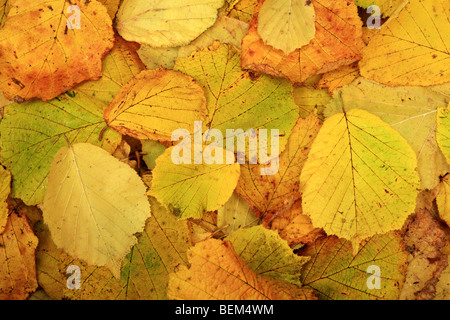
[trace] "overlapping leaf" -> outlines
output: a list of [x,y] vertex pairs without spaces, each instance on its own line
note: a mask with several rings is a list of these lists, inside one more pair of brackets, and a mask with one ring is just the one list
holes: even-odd
[[280,155],[278,161],[278,171],[273,175],[261,175],[261,168],[265,165],[253,164],[249,164],[241,165],[241,175],[236,190],[241,196],[247,200],[258,216],[263,216],[267,213],[274,213],[282,211],[290,207],[301,196],[298,191],[300,174],[309,152],[312,144],[320,128],[319,119],[311,114],[307,119],[300,118],[292,131],[285,149]]
[[187,2],[182,0],[164,0],[160,1],[154,0],[144,2],[137,0],[125,0],[122,3],[117,14],[117,29],[121,36],[130,41],[135,41],[155,47],[170,47],[188,44],[214,23],[217,17],[217,10],[224,5],[224,0],[213,0],[205,2],[204,0],[195,0]]
[[215,44],[208,50],[197,51],[189,58],[177,60],[174,69],[194,77],[204,90],[207,102],[208,117],[207,122],[207,127],[220,130],[225,138],[227,129],[241,129],[245,132],[249,129],[279,129],[279,151],[283,150],[290,132],[294,126],[298,116],[298,110],[292,98],[292,87],[289,82],[264,75],[254,75],[241,69],[240,64],[240,53],[229,44]]
[[0,70],[0,89],[9,100],[15,98],[28,100],[33,97],[38,97],[45,101],[52,99],[76,85],[86,80],[97,79],[101,77],[102,66],[101,59],[113,46],[113,33],[111,19],[103,6],[95,0],[89,1],[76,0],[70,3],[64,0],[52,1],[15,0],[4,25],[0,30]]
[[325,115],[329,116],[343,111],[338,97],[342,97],[346,111],[355,108],[367,110],[389,124],[405,138],[416,153],[419,173],[421,178],[421,188],[433,189],[439,181],[439,176],[446,173],[449,169],[444,157],[436,144],[436,130],[440,131],[435,121],[438,116],[438,125],[441,118],[437,115],[439,110],[446,107],[450,100],[450,86],[424,88],[420,87],[388,87],[363,78],[357,78],[352,84],[345,86],[334,94],[334,99],[326,106]]
[[277,49],[282,50],[285,54],[289,54],[296,49],[308,44],[315,37],[315,14],[314,7],[310,1],[304,0],[265,0],[258,13],[258,25],[257,29],[259,34],[265,43]]
[[24,299],[39,286],[36,279],[35,258],[35,250],[38,244],[38,240],[28,222],[26,216],[19,216],[13,212],[9,216],[5,230],[0,236],[0,300],[15,300]]
[[[306,265],[301,280],[305,287],[314,289],[318,294],[320,299],[339,300],[344,299],[357,300],[378,299],[397,300],[405,278],[405,265],[408,256],[401,239],[397,233],[392,232],[372,237],[361,246],[356,255],[352,255],[352,243],[336,237],[323,238],[301,251],[305,255],[310,256],[311,260]],[[373,275],[370,266],[379,267],[380,275]],[[376,278],[369,278],[379,276],[379,288],[369,287],[368,283],[375,285]]]
[[[192,217],[200,219],[205,211],[214,211],[224,205],[231,196],[239,178],[240,172],[238,164],[227,164],[224,160],[221,165],[216,163],[210,164],[203,163],[197,164],[193,163],[194,159],[195,146],[192,146],[191,151],[183,153],[182,158],[182,163],[178,164],[172,160],[172,154],[174,147],[169,148],[160,156],[156,160],[156,166],[152,173],[153,177],[150,194],[156,197],[156,199],[171,211],[178,217],[184,219]],[[227,151],[223,150],[226,158]]]
[[231,242],[238,256],[245,262],[247,266],[258,274],[274,277],[301,286],[299,279],[303,266],[310,258],[294,254],[292,249],[290,248],[285,240],[281,239],[277,232],[268,229],[260,225],[249,228],[245,228],[237,230],[229,235],[226,239]]
[[362,24],[357,12],[356,4],[344,0],[332,1],[327,0],[311,1],[315,9],[316,20],[315,25],[316,32],[313,40],[307,45],[287,55],[283,52],[265,44],[258,33],[258,13],[264,0],[260,0],[252,20],[248,33],[242,43],[242,68],[271,74],[280,77],[284,77],[295,83],[303,83],[309,76],[319,73],[324,73],[342,66],[347,65],[361,58],[361,50],[363,46],[362,37]]
[[39,204],[43,199],[47,183],[47,179],[52,159],[59,148],[67,145],[66,139],[72,143],[87,142],[104,147],[108,151],[113,152],[122,137],[111,129],[104,130],[106,124],[103,119],[104,110],[123,85],[143,68],[131,46],[122,40],[117,39],[116,45],[105,59],[103,65],[104,75],[101,80],[86,82],[81,85],[49,102],[30,101],[25,103],[8,105],[4,110],[4,117],[0,125],[0,132],[2,136],[0,157],[2,162],[11,172],[13,176],[12,193],[14,197],[21,198],[26,204],[31,205]]
[[142,231],[146,220],[150,215],[150,207],[145,194],[146,190],[145,186],[139,177],[130,167],[111,156],[107,151],[87,143],[79,143],[72,146],[61,148],[54,157],[49,177],[49,181],[42,208],[45,223],[49,226],[52,238],[57,246],[64,249],[68,254],[85,260],[90,264],[107,266],[118,278],[122,261],[132,245],[136,243],[134,233]]

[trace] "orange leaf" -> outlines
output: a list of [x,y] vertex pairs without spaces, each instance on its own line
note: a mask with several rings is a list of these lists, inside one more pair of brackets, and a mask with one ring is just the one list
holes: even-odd
[[189,261],[191,265],[190,270],[184,267],[170,275],[168,294],[169,298],[181,300],[207,299],[230,300],[297,300],[316,299],[311,290],[305,290],[287,282],[264,276],[259,275],[249,268],[236,253],[231,243],[227,241],[225,242],[215,239],[210,239],[199,243],[188,252]]
[[352,1],[342,0],[333,1],[329,0],[311,0],[314,6],[316,14],[316,33],[314,39],[308,44],[286,56],[282,51],[265,44],[257,32],[258,14],[264,0],[260,0],[254,15],[247,35],[242,40],[242,68],[286,78],[295,83],[303,83],[309,76],[319,73],[324,73],[349,64],[361,58],[360,52],[364,45],[362,38],[362,23],[358,15],[356,6]]
[[68,90],[82,81],[99,79],[102,74],[102,58],[113,46],[113,37],[112,22],[105,7],[95,0],[89,1],[74,0],[70,2],[61,0],[53,1],[46,1],[16,0],[0,32],[0,91],[4,91],[5,98],[10,100],[14,98],[19,101],[37,97],[44,101],[49,100]]

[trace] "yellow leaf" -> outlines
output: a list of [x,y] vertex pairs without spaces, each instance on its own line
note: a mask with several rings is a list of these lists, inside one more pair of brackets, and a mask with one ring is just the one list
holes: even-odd
[[188,2],[181,0],[152,0],[148,1],[132,0],[124,0],[121,5],[117,14],[117,29],[121,36],[128,40],[150,45],[154,47],[168,47],[186,45],[197,37],[208,28],[213,25],[216,20],[218,9],[223,6],[225,0],[211,0],[206,2],[203,0],[192,0]]
[[45,101],[52,99],[76,85],[86,80],[98,80],[102,74],[102,66],[101,59],[113,46],[113,33],[111,19],[102,4],[94,0],[89,1],[75,0],[70,3],[64,0],[50,1],[15,0],[4,25],[0,30],[0,67],[2,71],[0,75],[0,88],[7,99],[17,98],[28,100],[33,97],[38,97]]
[[330,93],[339,88],[345,85],[349,84],[359,76],[359,71],[357,62],[353,64],[341,67],[328,73],[324,74],[318,83],[316,88],[327,88]]
[[4,169],[3,166],[0,166],[0,234],[2,234],[7,223],[8,213],[8,206],[6,201],[10,193],[11,189],[11,176],[10,172]]
[[270,229],[278,231],[281,238],[285,239],[291,247],[299,244],[312,243],[317,238],[323,234],[323,230],[319,228],[315,228],[312,224],[309,216],[303,214],[301,203],[303,202],[299,199],[287,210],[274,216],[267,216],[262,220],[263,225]]
[[265,43],[288,54],[296,49],[308,44],[315,37],[315,14],[314,7],[311,1],[307,0],[265,0],[259,12],[258,19],[258,25],[257,29],[259,34]]
[[[184,219],[192,217],[200,219],[205,211],[214,211],[224,205],[231,196],[239,178],[240,171],[239,164],[222,164],[209,164],[203,163],[199,164],[191,163],[191,152],[187,153],[183,152],[183,162],[179,164],[174,163],[172,159],[172,153],[175,147],[170,147],[163,154],[156,159],[156,164],[155,168],[152,172],[153,176],[150,194],[156,197],[158,201],[170,210],[178,217]],[[228,151],[224,150],[225,158]]]
[[161,67],[171,69],[174,67],[175,61],[180,58],[187,58],[196,50],[207,48],[212,45],[215,40],[217,40],[223,43],[231,44],[240,49],[242,39],[248,31],[249,24],[226,16],[220,16],[212,27],[204,32],[197,38],[188,45],[180,47],[161,48],[157,48],[147,45],[142,45],[138,52],[139,55],[149,70]]
[[362,39],[362,24],[357,12],[357,8],[353,1],[341,0],[334,1],[330,0],[311,0],[316,16],[315,27],[316,31],[315,36],[311,42],[289,54],[265,44],[258,32],[259,14],[262,0],[260,0],[250,25],[249,31],[242,41],[242,68],[251,70],[289,79],[292,83],[297,84],[305,82],[310,76],[320,73],[325,73],[358,60],[361,58],[361,51],[364,45]]
[[358,241],[378,233],[383,233],[400,228],[409,214],[414,211],[419,179],[416,169],[417,163],[415,154],[404,138],[396,131],[378,117],[360,109],[353,109],[347,112],[336,114],[326,120],[313,144],[300,178],[300,189],[302,196],[304,212],[310,216],[314,226],[323,228],[329,235],[333,234],[346,239]]
[[168,294],[170,299],[183,300],[261,300],[297,300],[316,299],[311,290],[305,290],[287,282],[259,275],[249,268],[235,252],[230,242],[224,242],[215,239],[211,239],[199,243],[188,251],[190,268],[183,267],[178,271],[170,275]]
[[450,70],[447,65],[450,57],[450,36],[447,31],[450,27],[450,22],[448,18],[450,11],[447,0],[410,0],[409,4],[399,13],[398,17],[393,18],[381,28],[380,32],[373,36],[368,45],[363,52],[363,57],[360,63],[361,75],[366,78],[392,86],[409,85],[427,86],[445,83],[450,81]]
[[103,73],[102,77],[96,81],[88,81],[81,84],[74,88],[77,93],[81,93],[88,97],[92,97],[92,99],[99,100],[105,104],[104,108],[111,103],[122,87],[126,85],[128,81],[145,69],[145,67],[136,52],[138,45],[128,42],[117,36],[115,39],[115,43],[113,49],[104,57],[102,69]]
[[35,250],[38,244],[38,240],[28,222],[26,216],[19,216],[13,212],[9,216],[5,230],[0,236],[0,300],[11,300],[26,299],[29,294],[35,290],[38,286],[36,278],[35,255]]
[[113,19],[114,19],[119,7],[120,1],[121,0],[99,0],[99,2],[103,4],[107,9],[108,13],[112,20]]
[[253,12],[254,14],[254,9],[256,6],[258,2],[258,0],[239,0],[237,1],[233,1],[233,7],[229,10],[228,15],[229,16],[233,18],[235,18],[241,21],[248,23],[252,20]]
[[442,151],[448,163],[450,164],[450,104],[446,107],[442,107],[438,109],[437,114],[437,120],[436,139],[440,148]]
[[249,206],[247,202],[236,193],[233,193],[229,200],[224,204],[224,206],[218,209],[217,220],[217,227],[221,228],[227,234],[231,233],[241,228],[246,227],[257,225],[259,220]]
[[106,123],[121,133],[139,139],[150,139],[162,141],[171,141],[172,131],[183,128],[188,129],[191,134],[194,130],[194,121],[203,121],[206,117],[206,100],[202,89],[193,78],[179,72],[161,69],[143,71],[124,86],[105,111],[104,115]]
[[107,151],[87,143],[81,143],[68,147],[62,147],[55,156],[50,171],[49,180],[42,207],[44,220],[48,226],[53,240],[57,246],[65,250],[68,254],[85,260],[90,264],[107,266],[118,278],[122,260],[136,241],[134,233],[141,231],[144,227],[145,221],[150,215],[150,205],[145,195],[146,187],[134,170],[110,155]]
[[[439,176],[449,172],[449,167],[436,142],[436,135],[439,142],[439,116],[436,124],[438,109],[445,109],[449,100],[450,85],[426,88],[409,86],[391,87],[379,84],[372,81],[360,77],[334,94],[334,99],[328,103],[324,112],[327,117],[333,114],[342,112],[340,97],[341,97],[347,111],[354,108],[363,109],[376,115],[389,124],[405,138],[416,153],[422,189],[433,189],[439,182]],[[441,126],[444,131],[446,126]]]

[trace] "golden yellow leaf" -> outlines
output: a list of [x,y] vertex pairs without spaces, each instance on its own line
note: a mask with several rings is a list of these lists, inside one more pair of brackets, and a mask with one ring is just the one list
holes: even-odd
[[136,242],[135,233],[143,230],[146,219],[150,216],[150,206],[145,194],[146,188],[139,176],[127,165],[116,159],[103,149],[87,143],[81,143],[61,148],[55,155],[50,172],[48,185],[42,206],[44,221],[48,225],[53,240],[57,246],[64,249],[68,254],[85,260],[90,264],[107,266],[117,278],[121,265],[125,256]]
[[212,300],[297,300],[316,299],[311,290],[302,289],[290,283],[259,275],[249,268],[235,252],[231,243],[214,239],[210,239],[199,243],[188,251],[190,268],[183,267],[170,275],[168,294],[170,299],[185,300],[200,300],[205,299]]
[[257,27],[258,33],[266,44],[278,49],[282,50],[285,54],[289,54],[296,49],[308,44],[315,37],[315,14],[314,7],[311,1],[307,0],[265,0],[258,13],[258,25]]
[[218,209],[217,218],[217,227],[223,230],[224,233],[227,234],[231,233],[241,228],[246,227],[253,226],[258,224],[259,220],[254,213],[246,201],[235,192],[234,192],[228,201],[222,207]]
[[[95,0],[87,1],[75,0],[70,3],[64,0],[50,1],[15,0],[4,25],[0,30],[0,67],[2,71],[0,75],[0,88],[7,99],[15,98],[28,100],[33,97],[38,97],[45,101],[54,98],[82,81],[99,79],[102,74],[102,66],[101,59],[113,46],[113,33],[111,19],[103,6]],[[79,25],[75,24],[79,17]]]
[[28,222],[26,216],[19,216],[13,212],[9,216],[5,230],[0,236],[0,300],[21,300],[26,299],[29,294],[35,290],[38,286],[36,278],[35,255],[35,250],[38,244],[38,240]]
[[349,240],[358,241],[378,233],[383,233],[400,228],[409,214],[414,211],[419,185],[419,178],[416,171],[417,163],[415,153],[401,135],[378,117],[360,109],[353,109],[347,112],[336,114],[326,120],[312,146],[307,160],[303,168],[300,179],[300,189],[302,196],[304,212],[310,216],[314,226],[323,228],[329,235],[334,234]]
[[427,86],[445,83],[450,81],[450,70],[448,66],[450,55],[450,36],[447,31],[450,27],[450,8],[447,0],[410,0],[408,4],[398,15],[382,26],[380,32],[373,36],[368,45],[363,52],[363,57],[360,63],[361,75],[366,78],[392,86],[410,85]]
[[225,0],[211,0],[206,2],[203,0],[191,0],[187,2],[183,0],[152,0],[148,1],[132,0],[124,0],[121,5],[117,14],[117,29],[121,36],[128,40],[150,45],[154,47],[168,47],[185,45],[196,38],[216,21],[218,9],[223,6]]
[[203,121],[206,117],[206,100],[202,89],[192,77],[185,75],[180,72],[161,69],[143,71],[123,87],[105,111],[104,116],[107,124],[124,135],[129,135],[138,139],[150,139],[162,141],[171,141],[172,131],[184,128],[193,134],[194,128],[194,121]]
[[[156,164],[155,168],[152,172],[153,175],[152,184],[149,194],[155,197],[161,203],[178,217],[183,219],[190,218],[201,218],[204,212],[217,210],[226,203],[231,196],[239,178],[240,172],[239,164],[226,164],[226,162],[209,164],[204,163],[196,164],[192,162],[192,156],[196,148],[194,145],[189,152],[183,152],[181,163],[174,163],[172,154],[175,147],[168,148],[163,154],[156,159]],[[223,150],[224,159],[229,151]]]

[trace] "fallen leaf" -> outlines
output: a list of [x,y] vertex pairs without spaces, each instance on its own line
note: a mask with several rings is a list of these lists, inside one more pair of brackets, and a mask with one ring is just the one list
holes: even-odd
[[240,63],[240,53],[232,45],[215,43],[209,50],[196,51],[191,57],[177,60],[174,69],[180,71],[193,77],[202,87],[205,93],[208,113],[206,127],[220,130],[225,138],[227,129],[241,129],[245,132],[249,129],[279,129],[279,152],[283,150],[290,132],[298,119],[298,109],[292,98],[292,85],[287,81],[273,78],[266,75],[255,75],[249,72],[241,70]]
[[228,15],[229,16],[237,19],[244,22],[249,23],[252,19],[252,15],[253,17],[254,10],[258,2],[258,0],[240,0],[236,1],[232,1],[234,2],[231,9],[229,10]]
[[294,87],[293,96],[295,102],[299,108],[300,117],[305,118],[312,114],[316,115],[322,122],[324,118],[323,113],[326,105],[331,99],[331,95],[324,89],[316,89],[312,87],[304,86],[299,87]]
[[199,243],[188,251],[190,268],[183,267],[170,275],[168,294],[170,299],[183,300],[265,300],[311,300],[316,298],[312,291],[302,289],[290,283],[259,275],[252,271],[235,252],[230,242],[224,242],[215,239],[211,239]]
[[289,54],[296,49],[308,45],[315,35],[315,11],[312,2],[308,0],[265,0],[258,12],[258,23],[257,30],[264,43],[278,49],[282,50],[285,54]]
[[439,176],[448,172],[449,167],[436,143],[436,117],[439,109],[447,106],[450,100],[450,86],[446,94],[439,91],[444,88],[401,87],[389,87],[363,78],[359,78],[350,84],[335,92],[334,97],[326,107],[324,116],[328,117],[333,114],[342,112],[340,101],[341,97],[347,111],[355,108],[367,110],[389,124],[403,136],[416,153],[422,189],[432,189],[439,183]]
[[89,264],[104,265],[111,270],[114,275],[118,278],[122,260],[136,242],[134,233],[142,231],[146,220],[150,215],[150,206],[145,195],[146,190],[145,186],[135,172],[127,165],[116,159],[103,149],[87,143],[79,143],[70,146],[61,148],[55,155],[50,172],[48,185],[42,207],[44,221],[48,226],[55,244],[72,256],[86,260]]
[[446,174],[441,180],[437,188],[438,188],[438,192],[436,198],[436,203],[439,211],[439,215],[442,220],[444,220],[450,227],[450,175]]
[[[408,254],[399,234],[394,232],[384,234],[371,237],[360,247],[356,255],[352,255],[352,243],[336,237],[324,237],[300,250],[301,254],[312,257],[305,267],[301,280],[305,288],[312,288],[318,293],[319,299],[336,300],[365,300],[380,299],[393,300],[397,299],[404,282]],[[374,287],[378,280],[371,269],[379,268],[379,287]]]
[[352,83],[355,79],[359,77],[358,63],[354,63],[350,65],[343,66],[337,69],[324,74],[321,78],[316,87],[319,88],[327,88],[330,93],[333,93],[336,89],[348,84]]
[[11,189],[10,187],[11,183],[11,176],[10,172],[4,169],[3,166],[0,166],[0,234],[2,234],[6,226],[9,212],[7,201],[6,201],[10,193]]
[[416,169],[417,163],[414,152],[403,137],[378,117],[360,109],[354,109],[342,113],[336,114],[326,119],[317,137],[313,143],[300,177],[300,192],[302,192],[303,210],[311,219],[314,226],[323,228],[327,234],[341,237],[353,241],[357,244],[360,240],[379,233],[385,233],[391,230],[400,229],[408,215],[414,211],[419,179]]
[[150,140],[141,140],[142,145],[143,159],[150,170],[154,169],[156,165],[156,160],[166,149],[166,147],[160,143],[156,141]]
[[109,126],[121,133],[139,139],[151,139],[163,141],[171,141],[172,132],[183,127],[193,134],[194,128],[194,121],[203,121],[206,117],[206,100],[202,89],[193,78],[176,71],[161,69],[147,70],[140,73],[123,87],[105,111],[104,117]]
[[[193,218],[201,218],[204,212],[216,210],[225,204],[231,196],[239,178],[240,173],[239,164],[227,164],[223,161],[224,164],[205,164],[207,163],[195,164],[191,163],[191,153],[187,154],[183,154],[183,162],[179,164],[175,164],[172,159],[172,151],[174,147],[166,149],[163,154],[156,159],[156,166],[152,173],[153,177],[152,184],[149,194],[153,196],[161,203],[178,217],[182,219]],[[228,152],[224,151],[225,157]],[[185,164],[189,161],[190,164]]]
[[268,165],[252,164],[247,164],[241,165],[241,175],[236,189],[237,193],[247,200],[247,201],[258,216],[262,217],[267,214],[272,214],[290,207],[301,195],[299,191],[299,179],[301,171],[306,160],[312,144],[318,133],[320,128],[319,119],[313,115],[309,115],[306,119],[300,118],[292,131],[285,149],[279,156],[279,165],[278,172],[273,175],[261,175],[261,168]]
[[224,234],[229,234],[241,228],[254,226],[258,224],[259,220],[254,213],[246,201],[236,193],[234,192],[232,196],[229,199],[222,207],[218,209],[217,218],[217,227],[223,230]]
[[[34,97],[40,98],[44,101],[51,100],[74,86],[86,80],[95,80],[100,78],[102,74],[102,66],[101,59],[113,46],[113,33],[111,19],[102,4],[94,0],[88,1],[75,0],[70,3],[64,0],[35,2],[30,0],[15,0],[8,15],[4,25],[0,30],[0,55],[2,59],[0,63],[0,88],[7,99],[12,99],[16,96],[28,100]],[[79,26],[71,22],[79,17]]]
[[35,257],[35,250],[38,244],[38,240],[34,234],[25,216],[19,216],[13,211],[9,216],[4,232],[0,236],[0,300],[22,300],[27,299],[28,295],[37,289],[38,285],[36,278]]
[[213,44],[213,42],[217,40],[223,43],[231,44],[238,48],[241,48],[241,41],[247,32],[249,25],[242,21],[224,16],[220,16],[217,20],[214,25],[204,32],[197,38],[188,45],[180,47],[158,48],[143,44],[137,52],[148,69],[155,69],[161,67],[169,69],[173,68],[176,60],[180,58],[187,58],[194,52],[198,50],[207,48]]
[[450,70],[448,66],[450,38],[444,31],[450,29],[450,22],[448,18],[450,14],[450,9],[445,0],[411,0],[399,14],[398,17],[394,17],[382,27],[379,33],[375,34],[363,52],[363,57],[360,62],[361,76],[391,86],[427,86],[445,83],[450,81]]
[[103,4],[107,9],[107,12],[113,21],[118,10],[120,2],[120,0],[99,0],[99,2]]
[[450,103],[448,107],[443,106],[437,110],[437,118],[436,139],[438,144],[448,163],[450,163],[450,128],[449,124],[450,120]]
[[299,256],[293,253],[293,251],[288,245],[286,241],[281,238],[276,231],[269,230],[260,225],[252,227],[239,229],[227,236],[225,240],[229,241],[233,244],[236,254],[244,261],[247,266],[258,274],[268,276],[282,280],[287,281],[296,285],[301,286],[300,277],[303,266],[309,259],[309,257]]
[[447,258],[439,250],[445,246],[446,240],[445,232],[438,222],[432,216],[429,210],[421,208],[417,210],[414,220],[407,225],[404,241],[411,253],[412,257],[409,261],[406,276],[405,284],[398,299],[407,300],[412,300],[433,299],[436,290],[435,287],[441,273],[447,265]]
[[192,0],[188,3],[182,0],[153,0],[145,2],[134,0],[124,0],[121,5],[117,14],[117,29],[121,36],[130,41],[135,41],[155,47],[167,47],[185,45],[192,41],[208,28],[213,25],[217,18],[217,11],[224,5],[224,0],[213,0],[206,2],[202,0]]

